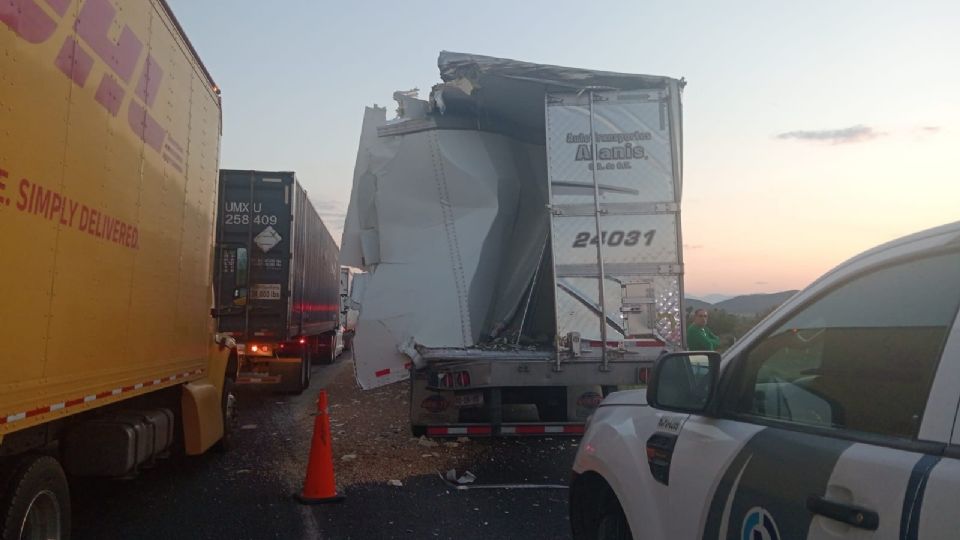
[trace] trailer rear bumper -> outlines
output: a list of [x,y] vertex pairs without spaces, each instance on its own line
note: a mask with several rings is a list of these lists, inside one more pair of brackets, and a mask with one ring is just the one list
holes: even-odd
[[283,380],[282,376],[256,373],[240,373],[236,380],[236,384],[241,385],[269,385],[278,384]]
[[579,359],[574,361],[536,358],[516,359],[468,359],[430,360],[424,369],[427,379],[427,387],[432,390],[458,390],[500,387],[559,386],[588,385],[611,386],[645,384],[654,363],[655,358],[615,359],[604,362],[598,359]]

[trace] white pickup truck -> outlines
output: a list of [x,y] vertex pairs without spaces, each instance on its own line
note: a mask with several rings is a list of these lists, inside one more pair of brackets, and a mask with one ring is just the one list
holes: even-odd
[[960,414],[960,225],[959,221],[885,244],[840,265],[776,310],[724,355],[702,352],[672,353],[657,360],[648,389],[614,393],[599,406],[578,449],[571,488],[571,522],[575,538],[710,539],[952,539],[960,537]]

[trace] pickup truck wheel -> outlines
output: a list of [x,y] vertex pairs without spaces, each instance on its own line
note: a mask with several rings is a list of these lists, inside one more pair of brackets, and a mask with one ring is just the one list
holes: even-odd
[[610,498],[604,506],[599,519],[596,536],[597,540],[632,540],[632,535],[623,510],[619,503],[615,498]]
[[0,510],[2,517],[2,538],[23,540],[36,538],[49,539],[68,539],[70,531],[70,502],[67,481],[63,470],[57,460],[49,456],[39,455],[28,455],[16,461],[3,471],[5,479],[4,493]]

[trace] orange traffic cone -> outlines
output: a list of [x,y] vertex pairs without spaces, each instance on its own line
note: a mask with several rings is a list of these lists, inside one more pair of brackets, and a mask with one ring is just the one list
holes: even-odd
[[316,416],[306,476],[302,493],[295,496],[302,504],[318,504],[342,502],[345,497],[336,493],[330,432],[327,395],[325,390],[320,390],[317,401],[318,411]]

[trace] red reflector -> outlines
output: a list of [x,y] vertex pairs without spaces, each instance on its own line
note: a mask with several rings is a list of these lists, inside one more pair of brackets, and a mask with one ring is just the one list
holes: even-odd
[[469,371],[462,371],[457,373],[457,384],[462,387],[470,386],[471,381]]

